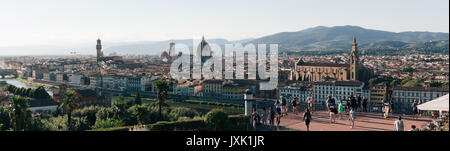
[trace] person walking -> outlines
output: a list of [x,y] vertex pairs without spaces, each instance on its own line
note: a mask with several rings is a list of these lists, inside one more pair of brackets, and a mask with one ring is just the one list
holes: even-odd
[[262,119],[262,123],[264,127],[267,123],[267,114],[266,109],[264,106],[261,114],[263,115],[261,115]]
[[[327,111],[330,113],[331,103],[332,99],[331,101],[331,97],[329,94],[327,97],[326,103]],[[331,117],[331,113],[330,115],[329,113],[330,119]]]
[[[420,98],[417,105],[419,105],[423,103],[423,100],[421,99]],[[417,115],[418,113],[418,117],[422,116],[421,115],[421,111],[419,109]]]
[[404,129],[404,124],[402,120],[402,117],[400,116],[397,118],[399,119],[394,122],[395,127],[394,131],[403,131]]
[[354,106],[352,104],[351,97],[348,97],[346,101],[347,111],[349,112],[351,107]]
[[254,109],[253,107],[252,114],[252,124],[255,131],[256,129],[256,124],[258,120],[258,114],[255,107]]
[[367,112],[367,102],[368,104],[367,100],[368,101],[366,97],[365,99],[365,96],[363,96],[362,101],[363,112]]
[[418,106],[417,108],[418,104],[416,100],[415,99],[412,105],[413,117],[413,119],[417,119],[418,117]]
[[390,101],[390,112],[392,116],[394,113],[394,102],[392,98]]
[[280,112],[282,112],[281,109],[281,103],[277,100],[275,104],[276,108],[276,114],[277,112],[276,117],[277,128],[279,126],[282,113]]
[[292,102],[291,101],[292,106],[293,110],[292,108],[294,114],[297,115],[298,111],[298,105],[297,107],[298,102],[298,98],[294,98]]
[[360,95],[361,94],[357,94],[356,101],[356,111],[360,112],[361,111],[362,99]]
[[273,126],[274,126],[275,112],[273,109],[273,107],[270,107],[269,114],[269,125],[271,129],[272,127]]
[[309,109],[311,115],[313,112],[312,108],[313,110],[314,98],[310,95],[312,94],[308,94],[308,96],[306,100],[307,106],[308,110]]
[[327,110],[330,111],[331,101],[332,101],[331,96],[332,95],[328,95],[327,98],[326,102]]
[[352,107],[355,112],[357,108],[357,102],[356,97],[355,97],[352,95],[350,96],[351,100],[351,107]]
[[287,101],[282,95],[280,99],[281,107],[281,116],[282,118],[285,113],[287,116],[287,109],[286,104],[287,106]]
[[309,131],[309,127],[311,119],[312,119],[310,110],[308,109],[307,108],[303,116],[303,117],[307,130],[308,131]]
[[388,119],[390,110],[390,105],[388,101],[384,101],[384,118],[387,119]]
[[330,117],[330,123],[336,123],[335,116],[336,116],[338,112],[335,106],[333,105],[331,105],[330,108],[330,113],[329,111]]
[[345,108],[343,104],[343,102],[341,99],[340,102],[338,106],[338,110],[339,120],[342,120],[342,117],[345,111],[345,109],[343,108]]
[[351,123],[350,129],[351,127],[353,129],[354,128],[355,116],[355,112],[352,106],[350,109],[349,115]]

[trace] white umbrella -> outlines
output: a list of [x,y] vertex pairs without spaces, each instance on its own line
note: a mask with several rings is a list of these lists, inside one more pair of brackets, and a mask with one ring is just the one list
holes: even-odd
[[421,110],[426,110],[443,111],[449,111],[449,94],[447,94],[431,101],[424,103],[420,105],[418,105],[418,109]]

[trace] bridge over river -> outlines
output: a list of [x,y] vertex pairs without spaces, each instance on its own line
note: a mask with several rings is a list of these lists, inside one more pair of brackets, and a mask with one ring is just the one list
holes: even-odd
[[1,78],[5,78],[5,76],[12,75],[14,75],[16,78],[18,75],[18,74],[16,69],[0,69],[0,74]]

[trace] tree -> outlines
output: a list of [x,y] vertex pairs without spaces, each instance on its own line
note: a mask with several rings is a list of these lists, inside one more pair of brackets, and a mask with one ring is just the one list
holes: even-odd
[[27,127],[27,123],[31,122],[31,112],[32,111],[28,110],[29,106],[28,101],[27,99],[19,96],[15,96],[10,99],[10,101],[12,112],[12,118],[14,126],[13,126],[15,131],[23,131]]
[[0,125],[3,125],[3,127],[0,127],[0,131],[9,129],[10,127],[11,129],[10,110],[8,107],[4,106],[0,106]]
[[138,94],[135,96],[134,104],[141,105],[142,103],[142,99],[140,93],[136,93]]
[[161,110],[162,104],[166,99],[168,95],[168,93],[167,92],[169,88],[169,84],[166,82],[162,80],[156,80],[155,83],[157,91],[158,106],[159,120],[162,120],[162,114]]
[[228,116],[223,109],[213,109],[205,115],[205,122],[208,127],[213,129],[214,130],[224,130],[228,127],[230,123],[228,117]]
[[139,125],[144,124],[144,115],[148,114],[147,113],[147,107],[144,105],[135,105],[133,109],[135,111],[133,112],[137,118],[137,120]]
[[33,96],[34,98],[39,99],[47,99],[51,98],[49,94],[47,92],[43,86],[40,86],[36,89],[35,90]]
[[430,87],[443,87],[444,85],[444,83],[437,81],[432,80],[429,84]]
[[72,126],[71,120],[71,115],[74,110],[79,107],[78,101],[79,103],[79,98],[76,96],[74,91],[67,91],[65,92],[64,93],[64,97],[62,102],[58,107],[58,109],[65,108],[67,114],[68,120],[68,129],[71,130]]

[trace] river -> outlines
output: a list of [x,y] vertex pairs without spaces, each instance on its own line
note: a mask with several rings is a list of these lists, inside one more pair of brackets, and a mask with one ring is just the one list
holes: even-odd
[[[37,87],[29,85],[28,85],[25,83],[18,81],[15,79],[0,79],[0,81],[5,81],[9,84],[13,85],[17,87],[32,88],[37,88]],[[46,91],[50,94],[48,95],[51,95],[52,97],[53,93],[53,92],[49,90]]]

